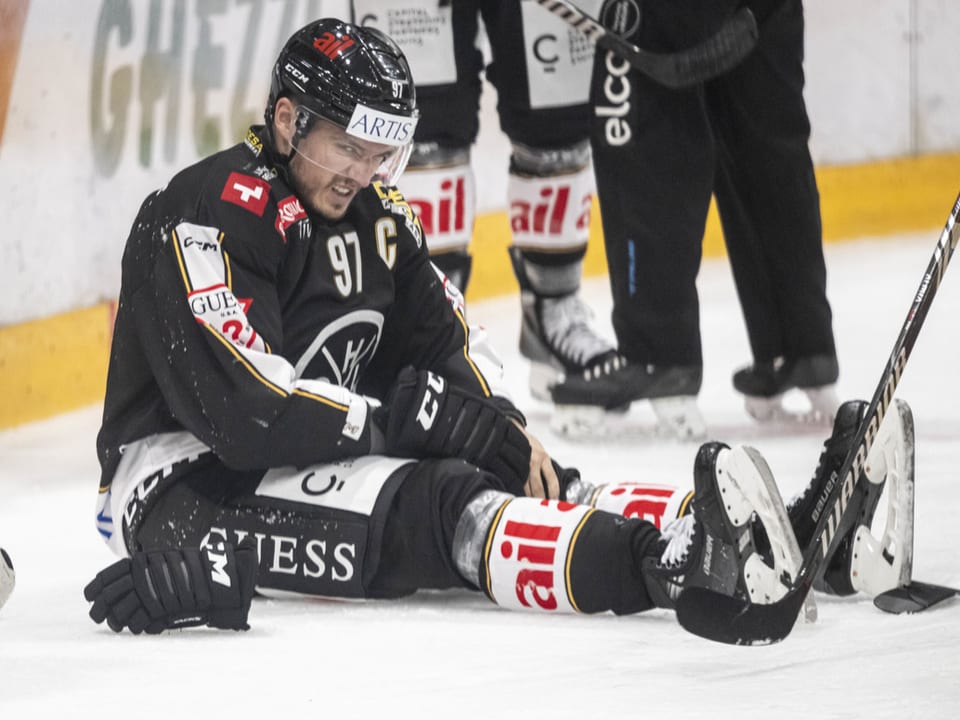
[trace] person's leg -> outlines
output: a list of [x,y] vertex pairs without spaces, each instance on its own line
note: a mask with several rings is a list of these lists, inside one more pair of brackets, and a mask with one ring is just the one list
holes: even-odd
[[578,373],[615,355],[614,346],[593,327],[593,314],[579,294],[588,239],[594,185],[588,140],[590,109],[588,103],[593,49],[572,30],[535,4],[513,0],[485,0],[480,8],[493,56],[486,75],[497,90],[500,126],[512,143],[507,183],[507,195],[512,243],[510,251],[513,268],[520,287],[522,314],[520,351],[531,363],[531,393],[539,399],[550,401],[549,388],[565,373]]
[[[649,399],[662,424],[684,437],[703,437],[706,429],[694,402],[703,378],[699,307],[696,280],[700,265],[702,240],[713,185],[714,147],[701,87],[675,91],[658,85],[613,53],[600,51],[594,68],[591,140],[613,303],[613,324],[619,351],[628,362],[609,366],[586,378],[571,378],[553,394],[556,403],[597,404],[608,408],[637,399]],[[628,39],[641,46],[663,52],[684,49],[710,33],[715,9],[664,2],[644,3],[643,20]]]
[[[774,397],[795,386],[813,391],[834,385],[838,372],[831,310],[826,294],[826,272],[822,244],[819,197],[809,148],[810,127],[803,96],[803,12],[800,0],[790,0],[765,22],[757,48],[739,67],[706,85],[706,98],[718,145],[716,194],[726,242],[755,363],[734,375],[735,388],[749,396]],[[830,407],[821,408],[829,419],[836,410],[835,396]]]

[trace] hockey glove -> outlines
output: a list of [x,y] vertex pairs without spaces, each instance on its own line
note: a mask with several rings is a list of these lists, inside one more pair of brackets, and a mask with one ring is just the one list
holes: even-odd
[[450,384],[445,378],[428,371],[417,371],[409,367],[402,370],[388,395],[385,405],[379,412],[379,421],[384,429],[387,452],[393,455],[419,458],[434,457],[460,458],[492,473],[504,483],[504,490],[523,495],[523,486],[530,472],[531,449],[528,440],[519,427],[489,400],[469,393]]
[[215,547],[179,549],[163,551],[138,552],[111,565],[100,572],[84,589],[85,599],[94,603],[88,613],[97,624],[105,621],[114,632],[121,632],[126,626],[133,633],[157,634],[164,630],[203,625],[223,629],[248,630],[247,618],[254,590],[259,562],[256,549],[252,542],[246,540],[235,549],[229,543],[218,543]]

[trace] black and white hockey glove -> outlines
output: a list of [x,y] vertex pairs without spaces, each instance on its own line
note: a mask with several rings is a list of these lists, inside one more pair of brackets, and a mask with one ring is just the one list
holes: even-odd
[[492,402],[451,385],[445,378],[428,371],[417,371],[409,366],[401,371],[377,417],[384,431],[387,452],[392,455],[420,458],[436,457],[460,458],[492,473],[503,482],[505,490],[521,495],[530,470],[531,447],[527,438],[517,425]]
[[157,634],[164,630],[203,625],[221,629],[248,630],[247,618],[254,590],[259,562],[256,549],[252,542],[246,541],[235,549],[228,543],[218,543],[215,547],[200,549],[191,548],[160,551],[138,552],[113,564],[101,571],[84,589],[85,599],[93,603],[88,614],[97,623],[105,621],[114,632],[121,632],[126,626],[133,633]]

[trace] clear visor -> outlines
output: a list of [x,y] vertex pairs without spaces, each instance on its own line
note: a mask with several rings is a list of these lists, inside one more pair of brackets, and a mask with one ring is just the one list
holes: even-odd
[[[298,106],[297,111],[298,127],[311,128],[308,132],[294,139],[293,151],[308,162],[332,173],[349,178],[363,188],[375,181],[380,181],[387,185],[395,185],[406,167],[413,147],[411,131],[409,140],[401,143],[395,142],[387,143],[374,141],[350,132],[346,129],[303,106]],[[327,131],[321,134],[313,132],[319,123],[323,123]]]

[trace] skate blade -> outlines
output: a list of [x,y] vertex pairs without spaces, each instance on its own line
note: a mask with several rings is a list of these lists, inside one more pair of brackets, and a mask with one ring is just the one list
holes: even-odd
[[[744,403],[747,414],[759,423],[777,423],[832,426],[840,402],[834,385],[817,388],[797,389],[799,393],[787,393],[767,398],[759,397],[745,396]],[[805,397],[807,408],[795,409],[784,404],[789,394],[799,394]]]
[[658,430],[660,434],[682,440],[701,441],[706,440],[707,434],[707,427],[702,415],[699,410],[695,396],[674,396],[650,399],[650,403],[658,421]]
[[585,405],[555,405],[550,421],[550,429],[558,434],[573,438],[587,438],[604,434],[606,429],[606,412],[602,407]]
[[[764,527],[770,543],[773,563],[772,569],[756,552],[747,558],[744,568],[752,602],[767,603],[776,602],[785,595],[789,585],[796,576],[802,563],[802,555],[787,514],[785,505],[767,462],[756,449],[738,445],[718,458],[718,469],[722,469],[724,482],[730,486],[724,499],[728,516],[735,525],[745,524],[756,513]],[[816,622],[817,610],[812,594],[807,594],[802,614],[806,623]],[[741,480],[752,475],[755,482],[747,483]]]
[[[615,427],[622,429],[620,418],[628,413],[630,406],[629,402],[615,408],[605,408],[594,405],[555,405],[550,421],[550,429],[559,434],[576,439],[604,436]],[[652,433],[653,437],[686,441],[704,441],[708,431],[697,406],[695,397],[680,396],[666,398],[657,398],[649,401],[657,422]]]
[[914,429],[911,411],[906,403],[896,399],[884,419],[867,459],[866,472],[869,481],[876,485],[885,480],[881,498],[887,498],[882,530],[878,537],[871,529],[872,523],[859,525],[854,538],[851,568],[851,583],[856,590],[874,597],[886,591],[908,584],[912,576],[914,525]]
[[561,371],[549,364],[537,361],[530,360],[529,385],[531,396],[540,401],[551,403],[552,401],[550,390],[551,387],[564,379],[564,375]]

